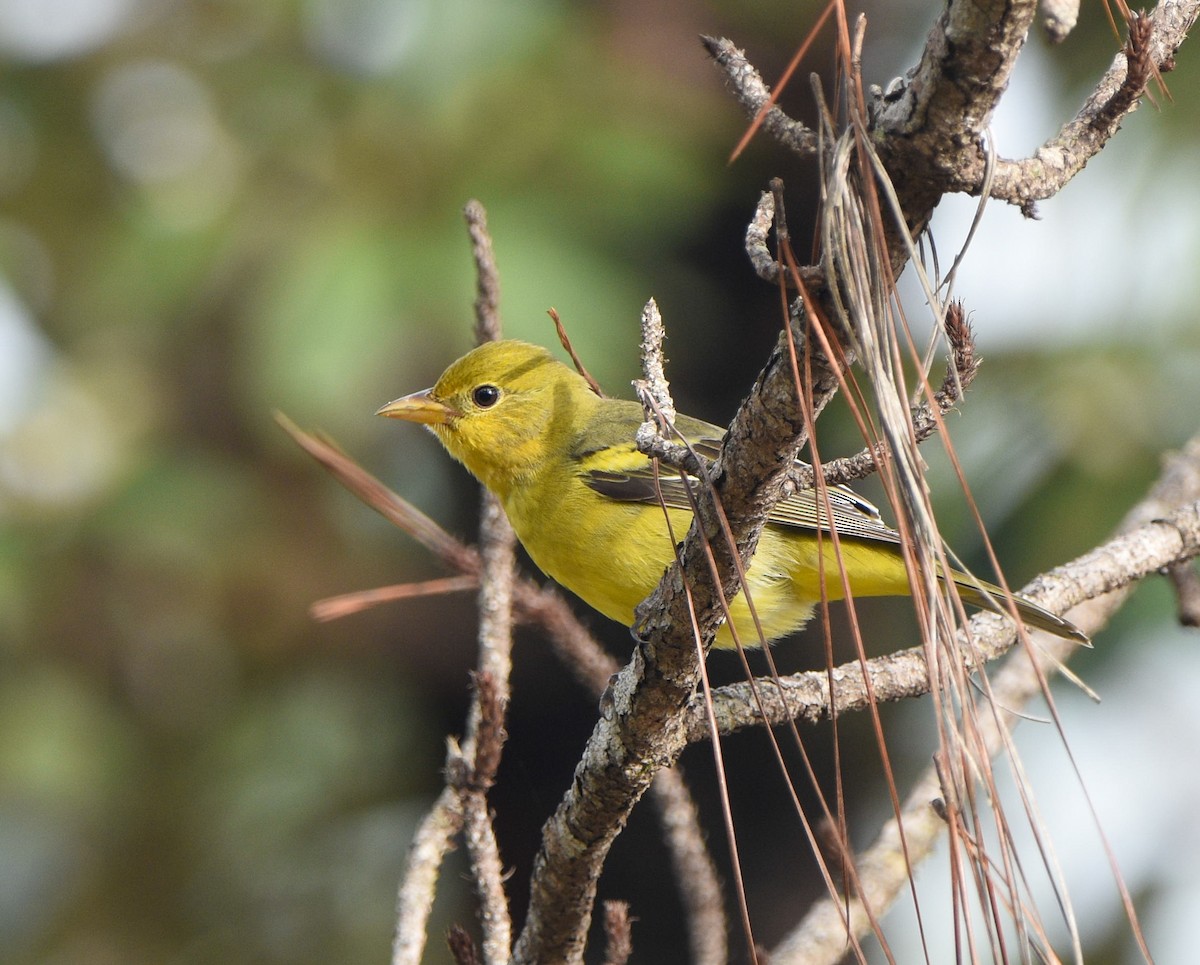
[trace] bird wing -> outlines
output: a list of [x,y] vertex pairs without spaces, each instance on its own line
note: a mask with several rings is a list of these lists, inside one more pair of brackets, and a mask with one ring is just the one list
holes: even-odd
[[[690,511],[692,505],[688,489],[694,494],[700,484],[695,478],[668,471],[655,474],[653,466],[645,456],[628,445],[607,448],[600,460],[583,459],[580,474],[585,485],[602,496],[618,501],[661,504],[671,508]],[[840,536],[897,544],[901,541],[899,534],[883,522],[878,508],[845,486],[835,485],[826,487],[833,524]],[[829,515],[817,490],[810,489],[798,492],[778,502],[768,517],[768,524],[810,531],[830,531]],[[705,437],[691,440],[698,454],[714,459],[720,448],[719,441]]]

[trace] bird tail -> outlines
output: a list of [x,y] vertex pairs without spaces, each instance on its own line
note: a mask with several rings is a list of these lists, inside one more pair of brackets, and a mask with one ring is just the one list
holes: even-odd
[[[1084,643],[1089,643],[1089,638],[1069,621],[1020,596],[1014,595],[1013,602],[1022,621],[1029,626],[1047,631],[1058,636]],[[950,575],[958,589],[962,600],[966,603],[1007,616],[1011,615],[1005,592],[998,587],[955,571]]]

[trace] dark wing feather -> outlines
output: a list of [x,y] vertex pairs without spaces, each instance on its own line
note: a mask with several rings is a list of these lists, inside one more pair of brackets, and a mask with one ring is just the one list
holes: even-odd
[[[691,506],[684,482],[677,474],[660,472],[657,481],[648,460],[639,465],[629,465],[620,469],[585,469],[581,474],[586,485],[594,491],[613,500],[657,504],[661,501],[669,508],[690,510]],[[839,535],[896,544],[900,542],[899,533],[884,524],[876,507],[844,486],[829,486],[828,493],[833,520]],[[767,519],[770,524],[811,531],[819,529],[829,532],[828,518],[817,490],[805,490],[780,501]],[[705,438],[695,448],[703,455],[715,454],[720,445]],[[696,487],[698,482],[689,476],[686,485]],[[632,449],[629,453],[631,464],[639,454]]]

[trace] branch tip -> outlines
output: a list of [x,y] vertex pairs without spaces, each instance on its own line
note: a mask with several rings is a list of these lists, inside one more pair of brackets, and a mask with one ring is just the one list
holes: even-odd
[[487,224],[486,210],[480,201],[471,198],[464,207],[463,214],[468,229],[476,271],[475,336],[477,344],[500,339],[502,328],[499,309],[500,292],[498,267],[495,260],[493,244]]
[[551,307],[546,311],[554,324],[560,344],[570,357],[577,372],[585,379],[592,390],[598,396],[603,398],[604,394],[598,383],[590,373],[575,350],[559,314],[555,308]]
[[631,930],[632,920],[629,914],[628,902],[613,900],[604,901],[604,927],[606,943],[604,965],[626,965],[632,954],[632,939]]
[[455,924],[449,927],[446,936],[447,944],[456,965],[482,965],[478,948],[469,933],[461,925]]

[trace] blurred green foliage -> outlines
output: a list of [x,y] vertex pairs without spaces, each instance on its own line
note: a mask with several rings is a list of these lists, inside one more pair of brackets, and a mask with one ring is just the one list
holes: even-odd
[[[457,533],[471,533],[475,490],[425,435],[370,419],[381,402],[423,386],[469,344],[474,279],[459,211],[470,196],[487,204],[502,274],[507,334],[551,344],[546,308],[557,307],[591,370],[616,393],[636,374],[637,312],[651,294],[664,309],[680,407],[718,421],[728,417],[774,338],[776,294],[753,278],[741,252],[743,227],[768,176],[787,179],[797,234],[806,234],[813,172],[763,144],[726,166],[744,121],[694,38],[727,31],[773,77],[809,28],[815,7],[763,2],[736,13],[719,4],[336,0],[139,4],[113,0],[59,0],[42,20],[16,0],[0,1],[0,615],[0,958],[7,962],[379,962],[387,953],[396,883],[415,820],[438,789],[442,736],[461,728],[474,626],[464,599],[416,601],[321,627],[308,620],[308,604],[333,593],[438,574],[438,567],[324,476],[277,429],[274,410],[331,433],[348,451]],[[985,370],[954,434],[1014,580],[1085,549],[1107,531],[1154,473],[1158,452],[1192,431],[1197,404],[1194,272],[1136,334],[1118,317],[1065,326],[1072,307],[1046,299],[1044,313],[1076,334],[1044,354],[1036,340],[988,350],[1005,305],[976,306]],[[494,800],[518,909],[539,826],[565,786],[595,709],[533,639],[520,640],[510,750]],[[671,887],[639,869],[657,831],[640,816],[601,896],[632,898],[644,960],[680,961],[679,940],[654,897]],[[1062,117],[1113,47],[1090,13],[1066,57],[1051,57]],[[878,9],[879,70],[902,71],[935,9]],[[1196,152],[1195,106],[1183,103],[1129,125],[1173,153]],[[474,919],[467,886],[447,871],[428,959],[443,960],[438,930]],[[797,905],[767,881],[758,884],[769,939]],[[767,825],[744,852],[769,863],[784,853]],[[974,553],[966,517],[947,507],[947,529]],[[830,422],[826,446],[856,447],[852,432]],[[1162,257],[1197,259],[1195,232],[1172,249]],[[935,485],[953,491],[953,478],[933,455]],[[625,633],[589,618],[622,651]],[[807,90],[798,84],[787,97],[804,114]],[[1198,89],[1181,70],[1176,91]]]

